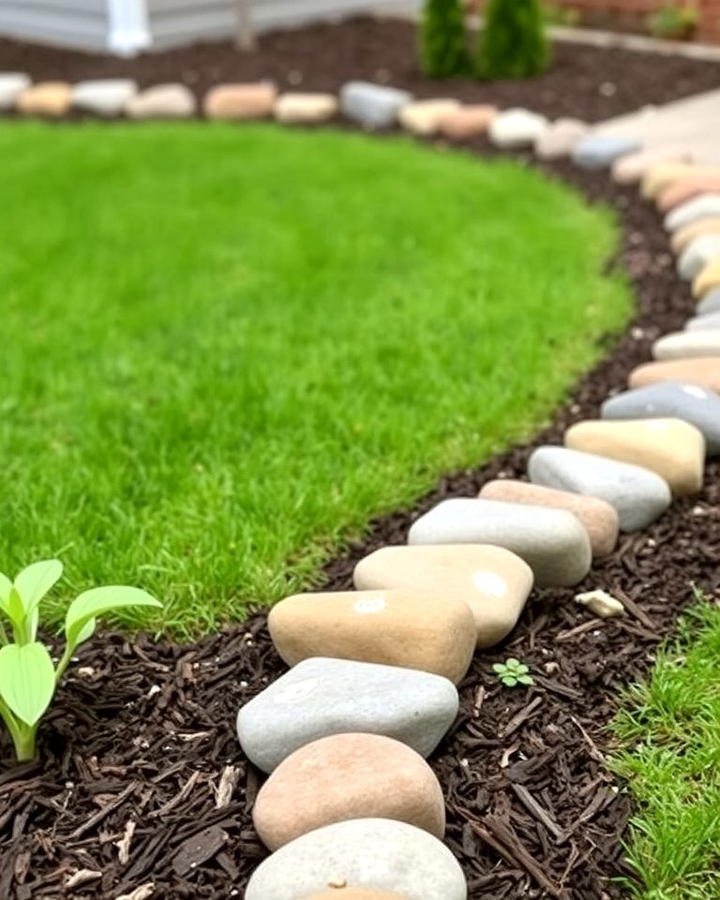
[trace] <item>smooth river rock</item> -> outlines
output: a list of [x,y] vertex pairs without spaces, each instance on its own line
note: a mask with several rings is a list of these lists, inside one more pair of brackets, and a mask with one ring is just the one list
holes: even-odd
[[412,545],[477,543],[498,545],[516,553],[533,569],[538,586],[571,586],[582,580],[589,571],[592,559],[589,536],[576,517],[567,511],[546,507],[532,507],[522,504],[470,498],[454,498],[443,501],[417,520],[410,528],[407,542]]
[[571,156],[574,163],[582,168],[591,169],[608,168],[618,159],[626,155],[637,152],[642,149],[642,143],[637,139],[626,137],[596,134],[589,136],[577,143],[573,149]]
[[50,81],[37,83],[27,88],[16,99],[16,108],[23,115],[47,118],[58,118],[67,114],[70,110],[72,86],[68,83],[60,81]]
[[671,244],[673,251],[677,254],[682,253],[696,238],[708,235],[720,235],[720,217],[714,217],[700,220],[677,230],[671,237]]
[[116,117],[123,114],[128,103],[138,92],[137,83],[131,79],[101,79],[95,80],[82,81],[75,84],[72,90],[71,99],[73,108],[102,117]]
[[714,455],[720,453],[720,396],[714,392],[696,384],[674,381],[666,381],[624,392],[609,399],[603,404],[601,414],[603,419],[616,420],[667,417],[679,418],[698,428],[705,438],[707,455]]
[[473,104],[462,106],[443,115],[439,122],[439,130],[442,135],[452,139],[465,139],[485,134],[491,122],[498,114],[497,107],[486,104]]
[[690,175],[678,180],[661,192],[657,199],[657,206],[660,211],[666,212],[702,194],[720,192],[720,174],[712,175]]
[[704,329],[699,330],[675,332],[664,336],[653,343],[652,348],[652,355],[657,361],[679,360],[703,357],[720,356],[720,330]]
[[411,93],[394,88],[363,81],[354,81],[343,84],[340,94],[340,106],[344,115],[370,129],[386,128],[395,125],[400,109],[413,101]]
[[405,823],[384,819],[355,819],[334,824],[311,832],[285,846],[261,863],[251,878],[246,891],[245,900],[304,900],[314,892],[326,890],[335,885],[395,892],[410,900],[467,900],[467,886],[461,867],[449,849],[437,839],[425,831]]
[[548,119],[541,115],[522,108],[512,108],[499,113],[489,125],[488,132],[491,142],[496,146],[506,149],[512,149],[532,146],[549,125]]
[[212,120],[237,121],[245,121],[266,118],[272,114],[277,97],[277,89],[274,83],[267,81],[250,83],[219,84],[209,90],[203,101],[203,109],[205,117]]
[[425,757],[433,751],[452,724],[458,712],[458,693],[453,683],[446,678],[416,670],[349,660],[316,657],[303,660],[241,708],[237,718],[237,732],[243,751],[256,766],[266,772],[271,772],[288,756],[304,745],[333,734],[358,732],[378,734],[401,741]]
[[23,92],[29,88],[32,82],[30,77],[27,74],[18,72],[0,72],[0,110],[7,110],[11,109],[15,106],[17,99]]
[[643,364],[632,370],[629,377],[629,387],[635,388],[666,381],[677,381],[688,382],[720,392],[720,357],[690,358],[666,361],[660,361]]
[[640,181],[648,170],[659,163],[665,163],[690,162],[692,158],[692,152],[688,147],[680,145],[663,145],[659,147],[650,148],[624,156],[616,160],[612,166],[612,178],[619,183],[632,183]]
[[400,588],[412,590],[428,590],[439,596],[451,595],[467,603],[475,619],[478,649],[494,646],[512,631],[524,607],[533,584],[533,571],[520,557],[503,547],[470,544],[460,545],[392,546],[381,548],[363,559],[356,565],[353,576],[355,587],[361,590]]
[[696,310],[697,316],[703,316],[720,311],[720,287],[707,292],[698,303]]
[[568,118],[562,118],[553,122],[540,134],[535,143],[535,154],[542,159],[557,159],[569,155],[575,146],[586,137],[589,131],[589,126],[584,122],[578,119]]
[[292,666],[306,658],[322,656],[400,666],[438,674],[458,683],[468,670],[476,644],[476,626],[470,607],[460,599],[439,593],[398,590],[299,594],[285,599],[272,608],[268,617],[268,627],[277,651],[286,663]]
[[125,108],[126,115],[130,118],[139,120],[154,119],[182,119],[192,117],[196,111],[196,103],[194,95],[188,87],[179,83],[168,83],[154,86],[143,91],[131,98]]
[[578,423],[565,432],[565,443],[568,448],[605,457],[649,469],[666,481],[675,496],[691,495],[701,490],[705,455],[705,442],[702,434],[696,427],[681,419],[675,418],[647,418],[628,420],[590,420]]
[[453,113],[460,109],[461,105],[459,101],[454,99],[432,99],[414,101],[400,108],[398,118],[401,126],[412,133],[423,136],[429,136],[437,133],[443,117]]
[[298,749],[278,766],[260,789],[253,808],[253,823],[260,838],[271,850],[275,850],[313,830],[350,819],[371,818],[393,819],[420,828],[441,839],[445,830],[445,809],[442,789],[433,771],[420,755],[403,743],[375,734],[352,733],[328,736]]
[[665,229],[672,232],[701,220],[720,216],[720,192],[700,195],[680,205],[667,214],[664,220]]
[[277,120],[284,123],[299,124],[313,124],[325,122],[332,118],[337,114],[339,106],[336,96],[330,93],[312,93],[288,92],[278,97],[274,107],[274,115]]
[[713,260],[706,265],[696,277],[693,282],[692,289],[693,295],[697,298],[704,298],[706,294],[715,289],[720,289],[720,260]]
[[671,504],[671,493],[668,484],[654,472],[642,467],[567,448],[546,445],[538,448],[531,455],[528,466],[529,478],[535,483],[597,497],[609,503],[617,510],[621,530],[628,532],[641,530],[657,519]]
[[642,196],[648,199],[655,199],[669,186],[685,177],[698,174],[707,169],[690,162],[665,162],[651,166],[643,175],[641,187]]
[[340,888],[330,888],[329,890],[318,893],[314,893],[303,900],[407,900],[407,897],[396,893],[383,890],[368,889],[362,888],[342,887]]
[[705,234],[697,237],[687,245],[678,261],[678,274],[685,280],[693,280],[703,269],[707,264],[716,259],[720,259],[720,231],[716,234]]
[[616,510],[604,500],[579,494],[512,479],[497,479],[485,484],[478,495],[482,498],[563,509],[574,514],[585,528],[590,538],[592,552],[594,557],[602,557],[611,554],[618,540],[619,522]]
[[686,331],[711,330],[720,329],[720,310],[710,313],[696,316],[686,321],[684,327]]

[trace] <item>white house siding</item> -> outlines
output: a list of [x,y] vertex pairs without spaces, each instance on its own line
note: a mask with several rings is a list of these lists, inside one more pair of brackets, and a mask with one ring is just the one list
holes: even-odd
[[36,42],[92,50],[105,50],[108,44],[108,0],[0,0],[0,34]]

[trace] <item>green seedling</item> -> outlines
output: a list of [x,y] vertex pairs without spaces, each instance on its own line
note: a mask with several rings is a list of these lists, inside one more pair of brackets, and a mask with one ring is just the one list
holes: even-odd
[[518,660],[514,658],[509,658],[503,663],[497,663],[492,666],[493,670],[502,684],[507,687],[514,687],[518,685],[534,685],[534,680],[529,673],[529,667]]
[[[35,758],[37,729],[76,648],[91,637],[95,630],[97,618],[110,611],[128,607],[146,606],[159,607],[159,602],[141,589],[123,586],[109,586],[92,589],[81,594],[70,604],[65,617],[65,650],[55,666],[46,645],[36,640],[41,601],[62,576],[63,566],[58,560],[44,560],[33,564],[21,571],[13,582],[0,572],[0,716],[12,738],[18,762]],[[10,637],[2,619],[9,621]]]

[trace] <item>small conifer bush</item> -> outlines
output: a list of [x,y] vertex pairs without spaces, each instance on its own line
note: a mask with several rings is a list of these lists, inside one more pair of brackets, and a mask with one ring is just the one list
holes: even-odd
[[478,73],[484,79],[527,78],[539,74],[548,66],[550,55],[539,0],[489,0],[486,11],[485,26],[479,42]]
[[420,34],[420,53],[422,70],[427,76],[435,78],[447,78],[468,74],[471,69],[471,59],[468,49],[463,10],[461,0],[426,0]]

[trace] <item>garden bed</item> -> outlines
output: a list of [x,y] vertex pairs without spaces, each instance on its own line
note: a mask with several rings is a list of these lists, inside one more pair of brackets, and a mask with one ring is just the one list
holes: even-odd
[[[238,708],[284,671],[259,613],[244,625],[188,646],[104,633],[82,651],[43,730],[43,762],[0,773],[0,896],[21,900],[39,897],[115,897],[153,883],[155,898],[241,896],[250,874],[266,853],[254,833],[250,812],[261,779],[239,751],[232,724]],[[622,685],[647,675],[657,645],[693,598],[692,583],[713,595],[720,581],[720,551],[718,463],[708,466],[702,495],[675,502],[662,519],[640,534],[624,535],[612,556],[598,562],[579,590],[601,587],[622,598],[631,614],[621,619],[593,620],[571,600],[576,590],[537,590],[517,629],[496,653],[477,656],[461,690],[462,714],[430,761],[445,789],[448,812],[447,842],[467,873],[471,898],[580,897],[590,900],[627,895],[613,879],[628,875],[620,844],[632,806],[602,764],[608,741],[605,731]],[[531,443],[498,456],[479,469],[450,476],[412,511],[398,513],[375,522],[367,538],[325,568],[325,588],[349,588],[354,562],[381,545],[404,543],[409,522],[444,496],[473,495],[485,481],[500,475],[522,476],[532,446],[559,441],[569,422],[594,417],[607,394],[624,386],[631,368],[648,359],[650,343],[661,334],[680,328],[694,307],[687,287],[677,279],[666,235],[653,208],[638,202],[635,190],[611,185],[605,173],[586,173],[561,163],[542,167],[579,188],[590,200],[611,203],[623,224],[622,249],[610,264],[624,267],[635,289],[639,312],[625,335],[607,348],[609,356],[580,381],[571,399]],[[530,83],[481,87],[393,79],[423,95],[445,93],[507,105],[515,102],[551,114],[603,118],[643,103],[678,96],[678,70],[666,81],[667,70],[684,66],[686,93],[716,84],[720,68],[714,64],[633,56],[643,75],[639,89],[630,79],[610,95],[596,72],[585,84],[578,74],[582,56],[622,52],[568,48],[575,60],[572,77],[556,72]],[[294,59],[304,59],[306,87],[333,89],[346,77],[378,77],[369,67],[382,59],[409,60],[408,27],[392,25],[404,50],[394,57],[385,42],[360,65],[343,59],[340,43],[331,48],[337,71],[321,70],[325,53],[313,59],[311,43],[300,52],[291,35],[267,36],[262,51],[275,44],[275,68],[248,57],[241,66],[207,73],[195,83],[265,76],[286,78]],[[51,68],[52,52],[15,47],[20,56],[2,64],[26,69],[36,77],[118,74],[126,63],[102,70],[92,58],[61,54],[76,70]],[[536,673],[536,685],[527,691],[503,691],[491,673],[491,663],[510,655],[523,659]],[[177,77],[181,54],[210,52],[198,49],[159,55],[152,64],[176,66],[150,75],[150,58],[136,62],[145,83]],[[222,776],[235,787],[229,801],[217,807]],[[379,25],[365,22],[335,28],[367,29],[368,41]],[[86,881],[66,890],[69,877],[84,869]],[[491,153],[483,140],[462,149]],[[326,34],[320,27],[299,34]]]

